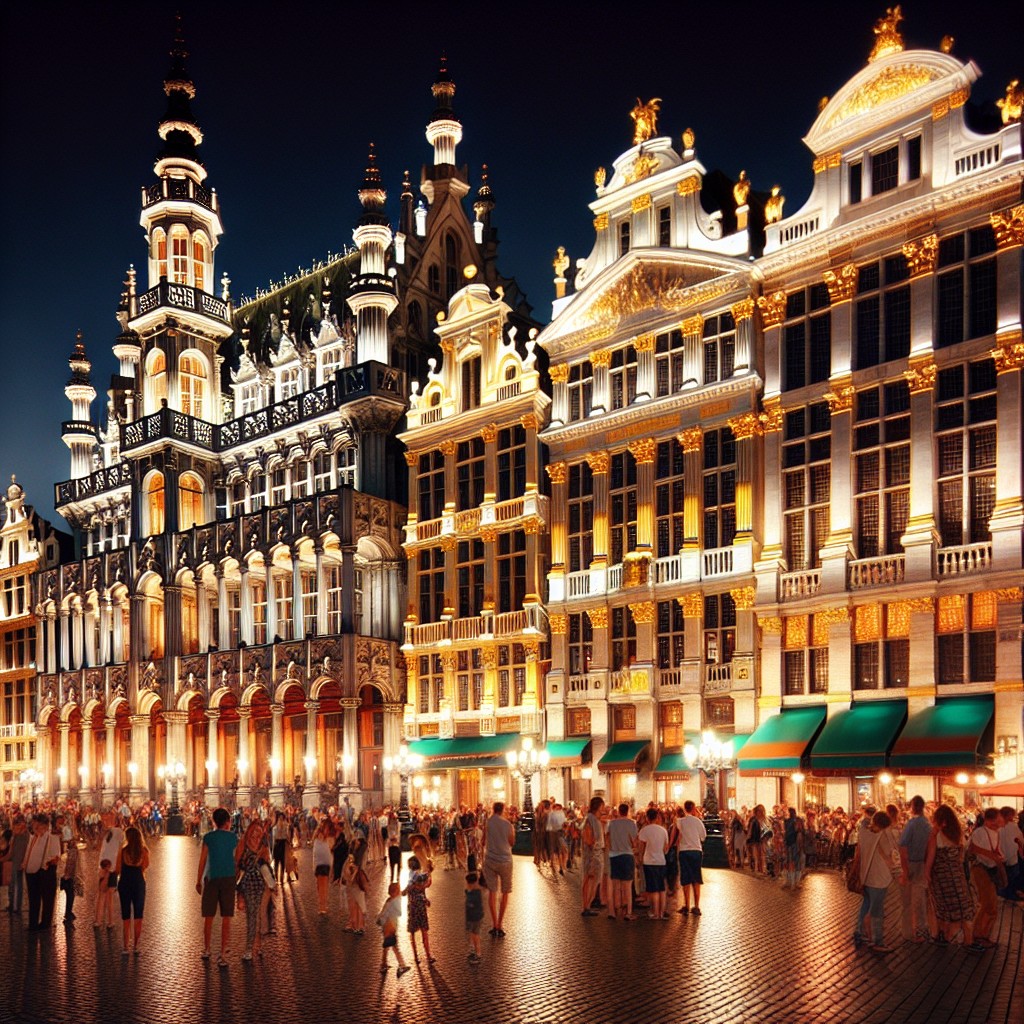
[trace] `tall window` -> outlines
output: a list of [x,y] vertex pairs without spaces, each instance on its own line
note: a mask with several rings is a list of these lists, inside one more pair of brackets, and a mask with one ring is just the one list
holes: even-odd
[[589,617],[583,613],[568,614],[568,666],[570,675],[583,675],[589,672],[592,656],[593,641],[592,636],[592,627]]
[[816,284],[804,290],[794,292],[787,297],[787,319],[783,332],[783,390],[794,390],[811,384],[827,382],[831,372],[831,323],[830,300],[827,287],[823,284]]
[[338,449],[335,453],[335,460],[336,474],[338,486],[355,486],[358,446],[354,446]]
[[205,521],[203,509],[203,499],[204,491],[201,479],[193,473],[184,473],[179,479],[179,530],[186,530]]
[[445,598],[444,591],[444,575],[445,553],[440,547],[424,549],[419,552],[417,573],[419,594],[419,619],[420,623],[439,622],[444,609]]
[[478,538],[459,542],[457,546],[457,558],[456,573],[458,592],[458,616],[463,618],[476,616],[480,614],[483,602],[484,576],[484,542]]
[[873,196],[895,189],[899,181],[899,148],[898,144],[871,155],[871,191]]
[[461,411],[465,412],[479,407],[481,399],[482,379],[482,359],[478,356],[464,359],[461,364]]
[[171,278],[174,283],[187,284],[189,267],[188,238],[184,235],[176,235],[171,238],[172,248]]
[[445,504],[445,456],[437,449],[420,455],[417,480],[418,492],[418,520],[422,522],[440,518]]
[[459,251],[457,239],[450,233],[445,236],[445,297],[450,298],[459,289],[460,269]]
[[280,383],[280,400],[284,400],[295,396],[299,394],[301,388],[300,379],[300,367],[291,367],[283,370],[281,374]]
[[661,558],[680,553],[684,542],[684,503],[685,499],[684,458],[683,449],[676,438],[658,443],[655,473],[656,557]]
[[483,503],[485,467],[484,442],[481,437],[474,437],[457,445],[456,462],[458,509],[465,510],[478,508]]
[[938,681],[940,685],[951,685],[969,682],[994,682],[996,664],[997,596],[994,592],[980,592],[969,595],[949,595],[940,597],[937,605],[938,663]]
[[671,246],[671,207],[665,206],[658,209],[658,246],[664,248]]
[[154,411],[159,410],[167,397],[167,385],[166,358],[164,352],[160,349],[154,349],[148,358],[147,374],[150,384],[152,399],[152,407]]
[[732,376],[735,365],[735,324],[731,313],[726,312],[717,316],[708,317],[704,322],[703,333],[703,345],[704,383],[707,384],[727,379]]
[[685,632],[683,611],[678,602],[674,600],[659,601],[657,607],[658,625],[657,634],[658,668],[663,669],[676,669],[681,667],[685,656],[684,636]]
[[146,486],[147,533],[151,535],[163,533],[165,524],[165,486],[163,474],[159,472],[153,472],[147,477]]
[[610,530],[610,564],[617,565],[623,563],[624,555],[636,549],[637,531],[637,476],[635,459],[628,450],[612,455],[610,462],[609,488]]
[[703,639],[704,643],[704,661],[710,664],[726,664],[732,662],[736,638],[736,612],[734,598],[728,592],[714,595],[706,595],[704,599]]
[[3,614],[5,618],[16,618],[26,613],[26,576],[6,577],[3,583]]
[[252,474],[249,484],[250,504],[250,510],[254,512],[258,511],[264,507],[266,503],[266,475],[262,470],[258,470]]
[[240,392],[240,415],[245,415],[253,413],[262,407],[262,390],[260,384],[248,384],[241,387]]
[[205,364],[197,355],[186,354],[181,356],[179,364],[179,381],[181,397],[181,411],[186,414],[201,419],[204,415],[204,406],[207,376]]
[[253,640],[255,645],[262,645],[267,643],[267,591],[265,581],[261,580],[253,580],[250,573],[250,584],[252,588],[253,620]]
[[906,358],[910,351],[910,288],[905,257],[900,253],[861,267],[858,274],[855,309],[856,337],[855,369],[863,369],[893,360]]
[[939,246],[937,291],[938,305],[936,347],[955,345],[965,340],[994,333],[996,327],[997,285],[994,231],[989,224],[942,239]]
[[496,540],[498,579],[497,607],[499,612],[511,612],[521,609],[524,605],[526,593],[526,536],[524,531],[516,530],[499,534]]
[[315,571],[302,571],[300,575],[302,588],[301,599],[302,630],[304,636],[316,635],[317,631],[318,605],[318,597]]
[[632,404],[636,396],[637,364],[637,354],[633,344],[613,351],[610,365],[609,381],[612,410],[622,409]]
[[993,360],[986,359],[974,363],[957,365],[943,370],[938,374],[935,417],[939,508],[938,523],[943,548],[990,540],[989,521],[994,509],[996,489],[996,375]]
[[632,665],[636,658],[636,627],[632,616],[625,606],[618,606],[611,609],[611,667],[613,671],[627,669]]
[[231,517],[243,514],[245,510],[246,486],[246,482],[242,479],[238,479],[228,485],[228,513]]
[[437,264],[431,264],[428,269],[428,287],[431,292],[437,294],[440,292],[440,270]]
[[680,701],[663,703],[659,705],[659,722],[661,737],[661,748],[663,752],[678,752],[682,750],[684,743],[683,716],[683,706]]
[[315,453],[313,460],[313,485],[315,493],[322,493],[331,489],[332,485],[333,453],[329,451],[321,450]]
[[526,687],[526,655],[524,645],[519,643],[498,646],[498,707],[521,706]]
[[324,569],[326,580],[328,611],[327,618],[329,634],[336,635],[342,633],[342,566],[337,562],[325,562]]
[[904,381],[862,391],[857,394],[853,443],[857,530],[857,552],[859,559],[903,552],[901,538],[906,529],[909,510],[910,464],[910,403],[908,386]]
[[292,630],[292,577],[290,572],[278,575],[273,578],[273,590],[275,603],[276,623],[277,634],[283,639],[294,639],[295,635]]
[[870,604],[856,607],[854,618],[854,689],[903,688],[909,684],[909,609],[903,604],[888,605]]
[[477,647],[470,650],[460,650],[457,654],[457,675],[458,711],[479,710],[483,697],[484,674],[481,649]]
[[592,410],[593,388],[593,372],[592,365],[589,359],[570,366],[568,382],[569,416],[570,422],[588,418]]
[[736,530],[735,486],[736,482],[736,448],[734,436],[729,427],[705,432],[703,442],[704,454],[703,505],[704,547],[711,549],[730,546],[733,542]]
[[786,695],[821,694],[828,692],[828,620],[813,616],[787,616],[784,621],[783,658],[784,691]]
[[786,414],[784,442],[782,452],[783,471],[784,537],[786,557],[789,570],[795,571],[820,567],[819,551],[826,541],[829,529],[830,471],[831,446],[829,409],[827,403],[817,403],[808,407],[792,410]]
[[300,458],[294,461],[290,467],[291,489],[291,495],[293,499],[306,497],[309,492],[309,473],[310,467],[308,462]]
[[684,343],[682,331],[677,329],[657,336],[655,354],[656,396],[661,397],[680,392],[684,381]]
[[155,255],[157,266],[157,279],[168,277],[168,256],[167,239],[166,235],[162,230],[158,229],[155,238]]
[[196,289],[205,290],[206,250],[206,244],[200,239],[196,237],[193,241],[193,282]]
[[270,502],[271,506],[275,506],[285,503],[287,496],[287,478],[288,474],[286,466],[280,463],[271,470],[270,477]]
[[155,659],[162,658],[164,654],[165,635],[164,628],[164,607],[163,596],[158,584],[154,583],[147,588],[145,601],[146,609],[147,640],[149,649],[145,656]]
[[501,502],[508,501],[523,495],[526,487],[526,432],[523,426],[516,426],[500,430],[497,437],[497,500]]
[[593,486],[591,469],[586,462],[570,465],[568,475],[568,572],[574,572],[589,569],[593,556]]
[[418,706],[420,714],[436,713],[440,710],[440,706],[444,691],[444,671],[440,654],[434,654],[419,656],[418,687]]
[[631,226],[630,221],[627,219],[620,224],[619,231],[619,249],[620,255],[625,255],[630,250]]

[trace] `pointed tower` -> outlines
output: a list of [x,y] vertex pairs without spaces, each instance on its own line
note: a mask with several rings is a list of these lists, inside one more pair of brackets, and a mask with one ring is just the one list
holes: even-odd
[[376,163],[375,147],[371,142],[364,179],[358,195],[363,211],[352,237],[360,252],[360,271],[352,283],[347,301],[357,320],[357,363],[376,361],[385,364],[389,362],[388,318],[398,304],[394,286],[386,272],[385,255],[392,241],[392,232],[384,211],[386,195]]
[[456,148],[462,139],[462,126],[453,111],[452,102],[456,89],[448,69],[446,56],[442,55],[436,80],[430,89],[435,100],[435,108],[425,134],[434,151],[434,164],[423,169],[421,189],[431,206],[449,189],[459,200],[468,193],[469,187],[464,170],[460,170],[456,164]]
[[69,358],[71,373],[65,393],[72,406],[71,420],[62,424],[62,439],[71,451],[71,478],[76,479],[85,477],[93,472],[93,451],[98,442],[97,430],[91,421],[90,407],[97,393],[91,382],[91,363],[86,354],[81,331],[77,331],[75,347]]

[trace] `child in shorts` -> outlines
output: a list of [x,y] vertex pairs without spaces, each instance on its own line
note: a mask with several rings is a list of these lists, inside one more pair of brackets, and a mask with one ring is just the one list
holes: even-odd
[[481,960],[480,951],[480,935],[484,914],[483,891],[479,883],[479,876],[477,872],[469,872],[465,877],[466,887],[464,891],[465,899],[465,928],[470,947],[468,958],[471,963],[477,963]]
[[102,859],[100,863],[95,920],[94,927],[101,928],[105,922],[108,929],[114,927],[113,904],[113,891],[110,887],[111,863],[110,859]]
[[386,973],[388,969],[388,950],[393,949],[398,965],[397,974],[399,978],[410,969],[406,964],[398,947],[397,934],[398,922],[402,916],[401,889],[397,882],[392,882],[388,888],[388,898],[375,921],[381,929],[383,934],[381,972]]

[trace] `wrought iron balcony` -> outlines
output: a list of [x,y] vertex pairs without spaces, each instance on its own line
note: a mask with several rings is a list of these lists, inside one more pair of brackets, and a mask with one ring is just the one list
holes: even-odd
[[130,485],[131,479],[131,467],[126,461],[98,470],[85,477],[60,482],[55,485],[55,507],[58,508],[71,502],[78,501],[121,487]]
[[177,283],[163,279],[155,286],[137,297],[137,317],[141,317],[159,308],[164,307],[202,314],[225,324],[229,323],[228,304],[214,295],[185,284]]

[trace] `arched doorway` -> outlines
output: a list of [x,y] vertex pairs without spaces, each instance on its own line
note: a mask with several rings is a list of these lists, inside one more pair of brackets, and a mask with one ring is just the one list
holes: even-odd
[[253,694],[250,705],[252,713],[249,728],[251,751],[249,762],[251,766],[251,778],[260,798],[268,795],[271,778],[270,767],[270,758],[272,754],[272,718],[269,698],[265,691],[261,690]]
[[385,779],[383,762],[385,725],[384,700],[383,694],[373,685],[365,685],[358,691],[361,702],[358,713],[359,761],[359,775],[364,807],[382,806],[384,802]]
[[321,767],[321,778],[332,785],[337,789],[344,781],[343,771],[344,743],[344,714],[341,707],[341,690],[338,684],[331,680],[327,680],[314,690],[315,698],[319,703],[317,749]]
[[306,696],[301,686],[297,683],[292,683],[284,692],[282,701],[283,709],[283,732],[281,780],[288,789],[297,789],[302,785],[305,775],[303,760],[306,748],[307,714],[305,707]]

